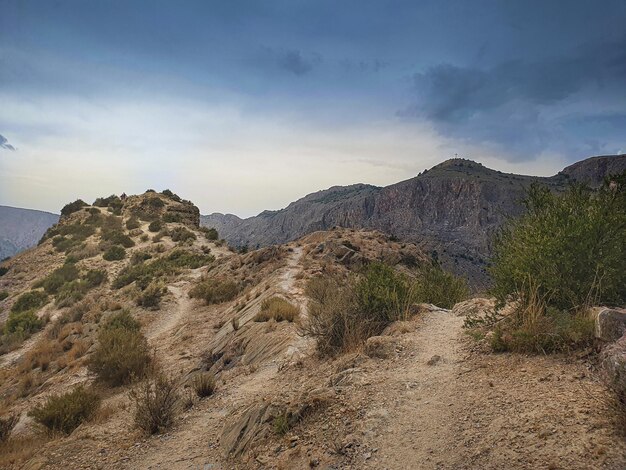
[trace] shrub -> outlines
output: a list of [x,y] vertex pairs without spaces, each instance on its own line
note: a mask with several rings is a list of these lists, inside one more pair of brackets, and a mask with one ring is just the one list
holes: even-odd
[[145,205],[155,209],[161,208],[165,206],[165,204],[162,199],[157,196],[153,196],[143,201],[142,205]]
[[417,274],[417,279],[413,287],[412,297],[414,302],[428,303],[433,304],[439,307],[448,309],[452,308],[455,304],[464,300],[468,297],[470,292],[466,280],[444,270],[438,264],[433,264],[421,268]]
[[214,228],[204,228],[204,226],[202,231],[203,231],[207,240],[211,241],[215,241],[218,240],[219,236],[218,231]]
[[573,309],[585,304],[589,293],[594,291],[598,303],[619,305],[626,302],[626,271],[623,266],[626,255],[626,174],[594,192],[581,185],[572,186],[562,195],[554,194],[544,187],[532,186],[525,202],[528,211],[522,217],[511,221],[495,239],[494,254],[490,270],[494,283],[493,292],[501,303],[520,290],[530,277],[537,287],[539,296],[546,299],[549,306],[562,310]]
[[232,300],[239,293],[240,289],[239,285],[233,281],[214,278],[205,278],[199,282],[190,290],[189,295],[192,298],[198,298],[202,299],[208,304],[216,304]]
[[77,267],[72,263],[66,263],[61,267],[56,269],[43,279],[34,285],[37,287],[42,287],[46,293],[52,295],[58,293],[61,288],[67,283],[78,279],[80,273]]
[[133,230],[139,228],[141,225],[137,217],[133,216],[127,220],[126,224],[126,228],[129,230]]
[[338,279],[315,277],[308,283],[306,293],[310,300],[307,321],[302,328],[304,333],[316,339],[318,352],[322,355],[333,355],[350,350],[358,346],[370,336],[376,334],[378,330],[377,325],[370,324],[367,318],[360,315],[353,287],[342,283]]
[[56,305],[61,308],[70,306],[83,298],[88,289],[87,285],[84,281],[76,280],[65,284],[63,286],[56,295]]
[[131,265],[137,265],[142,263],[152,258],[152,255],[147,251],[135,251],[132,255],[130,261]]
[[107,272],[104,270],[99,270],[96,269],[92,270],[88,270],[84,277],[84,281],[88,288],[94,288],[100,285],[107,280]]
[[171,223],[180,222],[182,221],[182,217],[178,214],[170,212],[168,212],[163,215],[162,221],[166,223]]
[[0,277],[5,275],[9,270],[9,268],[5,266],[0,266]]
[[98,347],[90,357],[89,364],[90,371],[96,374],[98,379],[112,386],[116,386],[128,383],[134,379],[143,377],[150,363],[151,359],[147,342],[140,330],[137,323],[128,312],[124,311],[112,317],[98,333]]
[[78,386],[70,392],[64,394],[50,396],[43,405],[35,408],[29,412],[29,416],[33,417],[35,421],[44,426],[51,432],[60,432],[69,434],[81,424],[91,418],[100,405],[101,400],[98,394],[93,391],[86,389],[82,386]]
[[71,203],[66,204],[61,210],[61,216],[67,216],[73,213],[78,211],[84,207],[88,206],[89,205],[80,199],[77,200]]
[[149,283],[161,277],[178,273],[181,269],[188,268],[195,269],[208,264],[215,259],[212,255],[202,255],[183,250],[174,250],[165,257],[156,259],[152,261],[138,264],[133,266],[129,266],[121,270],[117,277],[113,282],[112,287],[118,289],[136,281],[139,286],[143,288],[147,287]]
[[118,245],[114,245],[107,249],[103,255],[103,259],[107,261],[112,261],[121,260],[125,258],[126,252],[124,248]]
[[191,384],[194,391],[198,397],[202,398],[210,396],[214,393],[216,386],[216,382],[215,377],[212,373],[206,372],[197,374],[192,380]]
[[175,227],[174,229],[170,230],[169,234],[173,242],[184,242],[190,240],[196,240],[196,235],[192,232],[184,227]]
[[135,245],[134,241],[127,235],[117,230],[112,230],[103,232],[102,239],[107,242],[111,245],[120,245],[126,248],[130,248]]
[[278,322],[285,321],[293,322],[298,317],[300,312],[299,308],[281,297],[272,297],[272,298],[264,300],[261,305],[261,311],[254,317],[254,321],[259,322],[263,322],[268,321],[272,318]]
[[182,201],[180,197],[176,194],[171,191],[172,190],[166,189],[162,191],[162,194],[171,199],[177,202],[181,202]]
[[160,303],[163,296],[167,293],[167,289],[163,285],[158,282],[151,282],[139,295],[136,300],[138,305],[146,308],[153,309],[157,309],[160,307]]
[[19,415],[10,415],[5,418],[0,418],[0,443],[6,442],[10,436],[13,429],[19,420]]
[[94,201],[93,205],[99,207],[110,207],[114,209],[120,208],[124,205],[119,196],[115,195],[110,195],[109,197],[103,198],[98,198]]
[[357,282],[355,286],[355,295],[359,310],[370,323],[379,323],[383,329],[390,322],[406,318],[410,304],[414,301],[414,293],[406,276],[397,272],[391,267],[382,263],[371,263]]
[[11,311],[8,316],[4,328],[5,335],[17,334],[22,336],[23,338],[41,329],[44,323],[41,319],[40,320],[32,309],[28,311],[21,311],[17,312]]
[[517,296],[519,300],[512,314],[501,319],[495,327],[491,341],[491,346],[494,352],[500,352],[509,351],[523,353],[538,353],[542,354],[567,351],[574,349],[586,347],[592,344],[594,337],[595,322],[587,309],[581,310],[574,313],[557,309],[548,305],[548,299],[541,296],[538,286],[530,283],[524,290],[519,292]]
[[48,301],[48,297],[46,293],[41,291],[29,291],[19,296],[18,298],[11,308],[11,312],[17,313],[32,310],[36,310],[40,308],[45,305]]
[[0,301],[2,301],[8,298],[9,297],[9,293],[6,291],[0,291]]
[[148,229],[151,232],[159,232],[163,227],[163,225],[161,221],[159,220],[155,220],[149,224]]
[[164,431],[171,426],[180,408],[181,402],[177,383],[172,379],[161,374],[157,373],[141,383],[129,392],[129,396],[135,406],[135,425],[149,435],[160,433]]

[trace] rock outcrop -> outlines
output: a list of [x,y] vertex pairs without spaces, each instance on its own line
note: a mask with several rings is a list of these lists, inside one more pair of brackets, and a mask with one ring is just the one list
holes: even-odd
[[254,247],[287,242],[314,231],[330,229],[334,226],[377,229],[402,239],[418,243],[422,248],[441,260],[447,268],[467,276],[476,288],[487,284],[486,265],[491,252],[491,241],[494,234],[508,217],[522,214],[523,208],[521,202],[528,187],[533,183],[542,183],[555,190],[562,190],[570,182],[577,181],[599,186],[606,175],[626,171],[626,155],[591,158],[572,165],[553,177],[536,177],[507,174],[487,168],[478,163],[462,159],[452,159],[438,165],[414,178],[382,188],[363,184],[332,188],[311,194],[278,211],[265,211],[255,217],[240,219],[234,215],[212,214],[201,218],[201,225],[213,227],[232,245]]

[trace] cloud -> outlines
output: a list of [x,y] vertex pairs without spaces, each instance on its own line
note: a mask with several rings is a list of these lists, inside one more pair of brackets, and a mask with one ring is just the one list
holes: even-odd
[[268,47],[264,47],[257,58],[258,63],[262,66],[269,67],[300,77],[309,73],[322,62],[322,55],[315,53],[305,53],[297,49],[276,49]]
[[577,136],[573,135],[567,124],[572,116],[562,117],[567,113],[582,117],[593,114],[587,103],[594,101],[598,103],[608,96],[618,108],[626,106],[626,96],[622,85],[626,79],[626,35],[620,41],[584,47],[562,57],[534,61],[506,61],[489,68],[465,67],[444,63],[433,66],[423,72],[414,74],[412,80],[416,101],[398,113],[402,117],[420,117],[434,124],[438,131],[452,137],[502,146],[511,150],[510,159],[528,158],[553,145],[572,145]]
[[0,135],[0,149],[10,150],[11,151],[15,151],[16,149],[15,147],[8,143],[8,141],[4,136]]

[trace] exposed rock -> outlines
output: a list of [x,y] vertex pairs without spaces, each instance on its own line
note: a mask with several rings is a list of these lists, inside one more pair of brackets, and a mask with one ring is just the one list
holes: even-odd
[[395,345],[396,341],[393,337],[387,336],[375,336],[368,338],[365,344],[364,351],[367,356],[374,358],[378,358],[385,359],[391,357],[395,354]]
[[626,334],[619,340],[605,348],[601,355],[601,365],[602,375],[606,383],[624,400],[626,400]]
[[436,306],[432,304],[421,303],[419,304],[414,304],[410,306],[409,311],[411,315],[423,315],[429,313],[438,313],[436,312],[443,313],[450,311]]
[[487,168],[476,162],[460,159],[448,160],[413,178],[383,188],[361,184],[341,187],[337,186],[305,196],[279,211],[265,211],[255,217],[242,219],[230,214],[225,215],[217,213],[202,217],[202,225],[215,228],[232,245],[261,246],[287,242],[312,232],[339,227],[377,229],[405,240],[414,241],[438,257],[445,267],[468,276],[473,286],[483,287],[487,283],[486,260],[490,257],[492,236],[509,216],[519,215],[524,210],[521,202],[528,187],[534,182],[544,184],[556,190],[562,189],[571,181],[581,181],[597,187],[606,175],[626,170],[626,156],[605,156],[587,159],[570,166],[555,176],[547,178],[507,174]]
[[623,336],[626,332],[626,309],[614,308],[616,309],[599,307],[594,309],[595,321],[595,337],[603,341],[610,342],[615,341]]
[[484,312],[488,310],[493,310],[495,307],[495,299],[479,298],[474,298],[455,304],[451,311],[458,316],[475,316],[480,315]]

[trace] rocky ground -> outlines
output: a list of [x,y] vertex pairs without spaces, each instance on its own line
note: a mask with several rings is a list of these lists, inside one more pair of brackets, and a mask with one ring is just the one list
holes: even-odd
[[[626,468],[626,445],[607,408],[608,392],[596,377],[592,358],[572,355],[530,356],[486,353],[462,328],[468,306],[481,307],[490,304],[482,299],[463,304],[450,311],[423,305],[415,308],[412,320],[392,324],[382,336],[371,338],[361,350],[329,360],[317,357],[313,340],[302,335],[297,323],[253,322],[263,300],[279,294],[301,308],[301,322],[306,318],[305,281],[312,275],[360,265],[364,257],[420,257],[411,247],[395,244],[378,233],[342,230],[313,234],[278,250],[236,255],[212,244],[220,273],[258,279],[241,299],[209,307],[187,295],[207,268],[192,269],[168,283],[168,296],[159,312],[143,312],[144,331],[165,371],[184,380],[206,364],[207,355],[230,358],[217,368],[218,384],[216,394],[202,400],[195,398],[166,434],[146,438],[133,427],[133,410],[124,387],[104,390],[104,406],[94,421],[82,425],[67,437],[46,438],[33,433],[32,422],[23,415],[16,433],[30,443],[14,468],[183,469],[193,468],[258,469],[324,468],[329,469],[459,469],[542,468],[557,469]],[[92,381],[83,366],[66,372],[51,391],[68,384]],[[27,342],[14,356],[24,355],[33,342]],[[286,427],[277,429],[276,417],[285,417]],[[10,372],[11,361],[4,361],[0,368]],[[41,400],[49,391],[32,399]],[[192,392],[183,387],[184,397]]]

